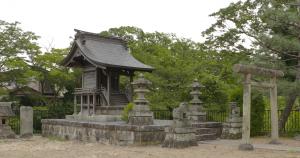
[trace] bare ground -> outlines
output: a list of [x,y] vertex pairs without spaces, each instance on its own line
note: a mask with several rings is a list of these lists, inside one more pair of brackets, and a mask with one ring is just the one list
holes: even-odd
[[[199,144],[199,146],[185,149],[174,149],[162,148],[158,146],[136,147],[138,146],[116,146],[98,143],[86,143],[75,141],[62,141],[40,137],[41,136],[34,136],[33,138],[29,139],[0,140],[0,158],[74,158],[145,158],[219,158],[300,158],[300,152],[290,151],[284,151],[260,149],[256,149],[253,151],[239,151],[235,145],[230,145],[222,143],[212,144]],[[300,147],[300,141],[295,141],[291,139],[280,139],[283,145],[294,147]],[[256,138],[252,139],[254,143],[259,144],[267,143],[269,141],[265,138]]]

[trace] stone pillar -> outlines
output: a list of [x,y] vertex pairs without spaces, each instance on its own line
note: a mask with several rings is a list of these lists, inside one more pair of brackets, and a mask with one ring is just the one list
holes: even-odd
[[173,110],[173,115],[174,121],[173,119],[173,124],[165,129],[166,134],[165,139],[162,145],[162,147],[176,148],[184,148],[192,146],[198,146],[197,141],[195,133],[196,133],[196,129],[192,127],[191,121],[188,117],[188,112],[189,114],[190,110],[187,103],[181,103],[179,107]]
[[229,116],[227,119],[226,123],[223,124],[223,128],[221,138],[224,139],[240,139],[242,136],[242,119],[240,116],[240,108],[238,107],[237,106],[236,102],[232,102],[230,103],[229,112],[230,110]]
[[244,84],[243,91],[243,119],[242,136],[242,142],[239,146],[239,149],[242,150],[252,150],[254,149],[252,144],[250,142],[250,127],[251,109],[251,74],[245,74]]
[[271,140],[270,144],[279,144],[279,140],[278,125],[278,114],[277,97],[277,91],[276,78],[274,77],[272,78],[270,83],[275,87],[271,88],[270,89],[270,96],[271,114]]
[[132,81],[133,88],[134,86],[134,91],[137,95],[136,99],[134,101],[134,105],[133,110],[129,112],[129,124],[136,125],[149,125],[153,124],[153,112],[151,112],[149,107],[148,102],[145,97],[145,94],[150,91],[147,88],[147,86],[151,84],[151,82],[145,79],[143,75],[144,74],[140,74],[138,79],[133,82]]
[[200,93],[201,95],[200,89],[205,86],[203,86],[199,83],[197,79],[195,79],[191,86],[192,87],[192,91],[189,93],[191,94],[193,98],[190,102],[190,109],[191,109],[189,114],[188,115],[189,119],[195,122],[204,121],[206,121],[206,112],[204,111],[203,102],[199,99]]
[[29,137],[33,136],[33,111],[32,107],[26,106],[21,106],[20,109],[20,137]]

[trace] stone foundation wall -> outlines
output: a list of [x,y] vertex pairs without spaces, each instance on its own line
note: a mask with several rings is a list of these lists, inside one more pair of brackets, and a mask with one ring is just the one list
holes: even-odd
[[93,142],[99,142],[112,144],[117,145],[137,145],[158,144],[162,143],[165,137],[164,126],[151,125],[147,126],[140,126],[130,125],[123,123],[115,123],[83,122],[73,121],[62,119],[47,119],[42,121],[42,135],[46,137],[53,136],[69,140],[75,140]]

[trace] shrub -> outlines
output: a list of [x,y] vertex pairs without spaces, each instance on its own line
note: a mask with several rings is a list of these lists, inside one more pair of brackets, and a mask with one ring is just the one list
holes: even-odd
[[128,115],[130,111],[132,111],[134,104],[132,103],[130,103],[126,105],[122,113],[122,115],[121,119],[124,121],[128,122]]

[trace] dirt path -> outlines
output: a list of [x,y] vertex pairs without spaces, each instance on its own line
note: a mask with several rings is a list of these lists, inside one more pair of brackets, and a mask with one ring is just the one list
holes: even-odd
[[[29,140],[23,140],[19,139],[15,140],[0,140],[0,158],[198,158],[257,158],[300,158],[300,153],[292,151],[277,151],[273,150],[257,149],[254,151],[248,152],[240,151],[234,146],[223,144],[201,144],[197,147],[193,147],[185,149],[169,149],[158,146],[137,147],[133,146],[127,147],[107,145],[108,144],[92,143],[86,143],[74,141],[58,141],[36,136]],[[283,139],[282,142],[291,146],[300,147],[300,142],[287,139]],[[258,139],[253,139],[255,143],[267,142],[266,138],[256,138]]]

